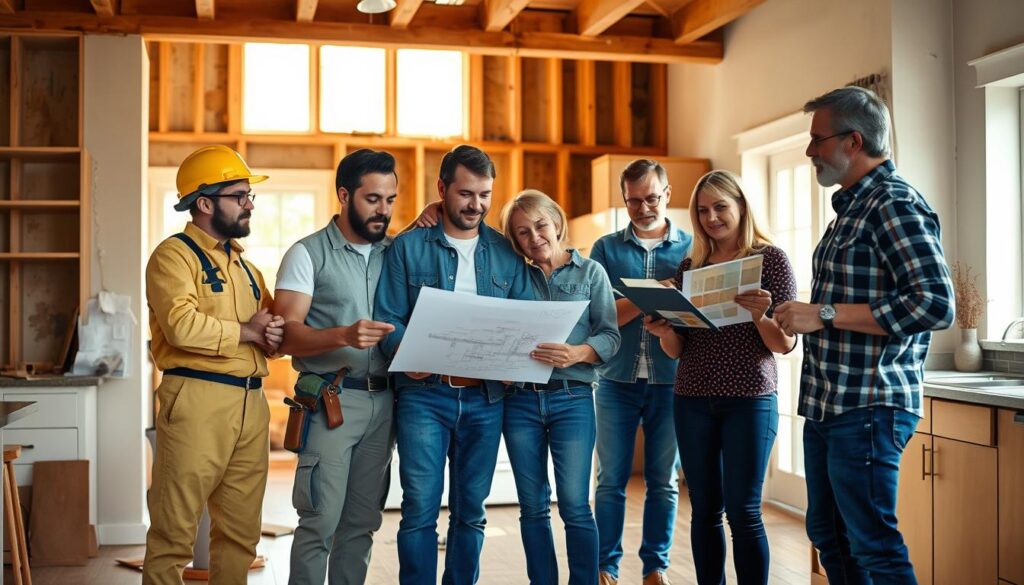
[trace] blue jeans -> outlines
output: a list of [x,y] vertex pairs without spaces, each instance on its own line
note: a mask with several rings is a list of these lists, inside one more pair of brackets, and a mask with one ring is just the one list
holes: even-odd
[[597,418],[597,450],[598,466],[595,511],[600,540],[600,569],[618,578],[620,560],[623,556],[622,541],[625,512],[626,489],[632,470],[636,430],[641,424],[644,432],[644,476],[646,488],[640,552],[643,575],[668,569],[677,507],[679,457],[673,428],[672,407],[673,388],[671,384],[648,384],[645,378],[633,383],[624,383],[601,379],[596,396]]
[[402,514],[397,539],[400,568],[399,580],[402,585],[435,585],[437,569],[437,522],[444,485],[445,457],[449,457],[449,523],[444,575],[441,582],[447,585],[471,585],[477,581],[479,574],[479,559],[484,537],[485,513],[483,502],[491,489],[502,428],[503,402],[489,403],[482,387],[453,388],[443,384],[424,384],[399,388],[396,417],[400,480],[403,491]]
[[837,585],[913,585],[917,583],[904,541],[897,527],[896,506],[899,465],[903,450],[916,428],[919,418],[908,411],[886,407],[867,407],[855,409],[819,422],[806,420],[803,434],[808,503],[806,522],[808,535],[820,554],[820,560],[830,582]]
[[777,398],[774,394],[755,398],[725,397],[675,397],[675,421],[681,459],[692,508],[691,540],[698,585],[725,585],[726,540],[722,516],[724,510],[731,529],[734,561],[738,583],[767,585],[769,572],[769,547],[761,514],[762,488],[778,426]]
[[550,520],[551,491],[548,479],[547,464],[549,448],[553,462],[559,514],[565,525],[570,585],[594,585],[598,579],[598,531],[589,503],[589,486],[596,429],[592,388],[588,386],[573,386],[566,389],[536,392],[525,388],[505,400],[504,435],[515,480],[521,510],[520,523],[529,580],[532,585],[555,585],[559,584],[558,569]]

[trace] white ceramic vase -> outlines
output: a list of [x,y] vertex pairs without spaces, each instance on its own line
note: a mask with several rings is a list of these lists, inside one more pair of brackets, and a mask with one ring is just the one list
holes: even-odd
[[954,361],[956,369],[963,372],[975,372],[981,370],[983,363],[983,358],[982,349],[978,342],[976,328],[960,329],[961,338],[960,342],[957,346],[954,353]]

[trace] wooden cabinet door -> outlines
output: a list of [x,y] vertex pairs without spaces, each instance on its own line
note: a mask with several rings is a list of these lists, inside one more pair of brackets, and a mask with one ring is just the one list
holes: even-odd
[[996,583],[998,562],[997,493],[997,449],[933,436],[935,466],[933,470],[934,524],[934,585],[954,585]]
[[898,525],[908,549],[911,562],[920,585],[932,585],[933,535],[932,509],[933,505],[932,482],[932,436],[924,433],[915,433],[907,444],[902,457],[900,469],[897,508]]
[[998,501],[1000,519],[999,526],[999,577],[1011,583],[1024,583],[1024,412],[1000,408],[997,421],[998,467],[999,472]]

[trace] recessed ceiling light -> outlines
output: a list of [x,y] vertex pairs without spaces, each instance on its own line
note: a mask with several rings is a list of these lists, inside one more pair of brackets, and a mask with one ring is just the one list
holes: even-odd
[[435,4],[440,5],[447,5],[458,6],[464,4],[465,0],[435,0]]

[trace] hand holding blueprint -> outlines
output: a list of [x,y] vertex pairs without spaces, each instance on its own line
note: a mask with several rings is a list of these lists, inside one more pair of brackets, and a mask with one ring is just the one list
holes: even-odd
[[529,357],[529,353],[540,343],[564,343],[590,301],[527,301],[493,298],[429,288],[422,288],[398,351],[388,371],[393,372],[425,372],[482,379],[543,383],[549,381],[553,368]]

